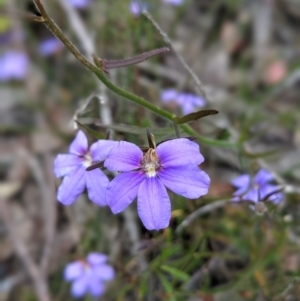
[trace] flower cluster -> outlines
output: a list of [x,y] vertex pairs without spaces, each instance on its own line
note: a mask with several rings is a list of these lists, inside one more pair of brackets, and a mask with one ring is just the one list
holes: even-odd
[[[155,143],[149,143],[149,149],[144,152],[134,144],[122,141],[99,140],[88,147],[88,140],[83,131],[79,131],[69,148],[69,154],[59,154],[54,161],[54,174],[58,177],[64,177],[57,194],[58,200],[65,205],[71,205],[83,191],[87,189],[89,198],[96,204],[102,206],[108,205],[114,214],[121,212],[138,196],[138,213],[145,227],[150,230],[154,229],[158,230],[168,226],[171,216],[171,203],[166,188],[178,194],[188,198],[194,199],[206,194],[209,188],[210,180],[207,174],[199,169],[198,165],[205,160],[200,152],[198,144],[186,138],[180,138],[166,141],[161,143],[156,147]],[[74,297],[81,297],[88,293],[94,297],[100,296],[104,291],[104,282],[114,279],[114,269],[105,263],[107,256],[97,253],[90,253],[85,260],[73,262],[67,265],[64,272],[64,277],[66,281],[72,282],[71,292]],[[107,170],[120,172],[110,184],[107,176],[98,168],[94,168],[93,163],[103,162]]]
[[269,183],[275,179],[272,174],[268,171],[264,169],[260,169],[252,180],[251,176],[248,174],[244,174],[232,180],[231,184],[238,189],[235,191],[233,201],[246,201],[251,202],[255,205],[253,208],[257,207],[259,209],[267,209],[261,204],[265,201],[269,201],[276,205],[278,205],[283,199],[283,194],[279,190],[279,186]]
[[194,94],[190,93],[181,93],[173,89],[167,89],[161,92],[161,100],[165,103],[174,103],[179,106],[180,106],[184,115],[194,112],[197,108],[204,107],[206,103],[204,99]]
[[71,288],[71,292],[74,297],[81,297],[88,293],[94,297],[98,297],[103,294],[105,288],[104,285],[105,282],[113,280],[115,275],[114,270],[111,266],[106,263],[107,259],[106,255],[100,253],[92,252],[94,253],[89,253],[86,259],[69,263],[65,268],[64,273],[64,279],[68,282],[73,282]]
[[[204,159],[199,150],[198,144],[186,138],[180,138],[167,141],[151,148],[144,154],[140,148],[130,142],[120,141],[100,140],[88,147],[87,136],[80,130],[69,147],[69,154],[61,154],[56,157],[54,164],[54,172],[57,177],[64,177],[61,185],[58,190],[57,199],[66,206],[72,204],[82,192],[87,188],[89,198],[96,204],[102,206],[108,205],[114,214],[121,212],[138,196],[138,213],[145,227],[150,230],[168,227],[171,216],[171,204],[166,188],[187,198],[196,199],[208,192],[210,180],[207,174],[199,169],[198,165],[202,163]],[[98,168],[88,172],[86,168],[99,161],[104,161],[104,165],[108,170],[120,172],[110,184],[106,175]]]

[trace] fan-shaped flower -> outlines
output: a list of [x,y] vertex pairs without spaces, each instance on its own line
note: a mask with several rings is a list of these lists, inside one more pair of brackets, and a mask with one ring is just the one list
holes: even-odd
[[154,229],[158,230],[168,226],[171,216],[171,206],[169,197],[165,187],[178,194],[191,199],[195,199],[207,193],[209,188],[210,180],[207,174],[199,169],[198,165],[204,161],[204,159],[199,150],[198,144],[186,138],[180,138],[167,141],[160,144],[155,148],[150,148],[144,155],[141,149],[132,143],[121,141],[115,146],[111,150],[105,161],[104,166],[113,171],[120,171],[121,173],[115,177],[109,185],[107,190],[106,199],[108,205],[114,214],[121,212],[138,196],[138,213],[145,227],[150,230]]
[[190,93],[180,93],[177,91],[173,89],[165,89],[167,90],[163,90],[161,94],[161,98],[164,103],[169,103],[173,102],[180,106],[184,115],[191,113],[197,110],[197,108],[204,107],[205,105],[205,100],[202,98],[194,94]]
[[71,144],[69,150],[69,154],[59,154],[54,161],[54,173],[56,177],[64,177],[63,181],[58,190],[57,197],[58,200],[65,205],[69,205],[73,203],[86,187],[87,188],[89,199],[98,205],[102,206],[106,206],[105,197],[106,189],[109,181],[106,175],[99,169],[95,169],[91,171],[86,171],[86,168],[93,164],[93,162],[103,161],[110,150],[117,142],[108,140],[100,140],[92,144],[90,148],[88,148],[88,139],[82,131],[78,131],[77,135]]
[[50,37],[41,42],[39,46],[39,53],[43,56],[49,56],[58,52],[63,48],[63,45],[60,40],[59,40],[55,37]]
[[0,81],[18,80],[22,80],[26,77],[29,65],[29,59],[26,53],[21,51],[11,50],[9,50],[0,56]]
[[[280,192],[278,192],[279,186],[269,183],[275,179],[272,174],[268,170],[262,169],[258,171],[253,180],[249,174],[244,174],[232,180],[231,184],[237,188],[234,194],[234,201],[238,201],[240,200],[247,201],[251,201],[257,203],[264,199],[268,196],[268,200],[275,204],[279,204],[283,198],[283,194]],[[271,193],[274,192],[274,194]]]
[[115,275],[114,270],[111,266],[106,263],[107,259],[106,255],[99,253],[94,252],[88,254],[86,260],[76,261],[68,264],[64,271],[64,277],[65,281],[69,282],[73,282],[71,286],[71,293],[74,297],[79,298],[83,296],[88,293],[94,297],[97,297],[103,294],[105,289],[104,284],[105,282],[113,280]]

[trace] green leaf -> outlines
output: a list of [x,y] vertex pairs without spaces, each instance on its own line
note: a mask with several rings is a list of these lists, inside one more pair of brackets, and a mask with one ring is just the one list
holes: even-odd
[[173,276],[173,277],[183,281],[187,281],[189,279],[189,275],[186,273],[176,268],[165,265],[162,265],[160,268],[160,269],[169,274]]
[[172,284],[168,281],[164,275],[160,273],[157,274],[159,279],[160,279],[161,283],[165,290],[168,294],[168,299],[166,300],[171,301],[176,301],[176,299],[174,295],[174,292]]

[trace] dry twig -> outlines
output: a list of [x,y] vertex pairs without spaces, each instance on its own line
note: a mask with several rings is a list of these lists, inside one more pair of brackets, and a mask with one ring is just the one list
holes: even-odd
[[209,102],[211,102],[210,101],[205,90],[205,88],[203,84],[195,73],[188,65],[184,59],[176,50],[173,45],[173,44],[168,36],[161,28],[157,22],[156,22],[148,11],[144,10],[143,14],[152,24],[157,30],[164,40],[170,47],[173,51],[183,66],[192,77],[194,80],[196,84],[198,92]]
[[18,236],[15,226],[12,221],[11,214],[7,200],[0,197],[0,216],[7,230],[12,241],[18,256],[26,268],[27,271],[33,282],[34,288],[37,295],[40,301],[50,301],[51,299],[46,280],[44,275],[37,265],[33,260],[30,255],[26,246]]

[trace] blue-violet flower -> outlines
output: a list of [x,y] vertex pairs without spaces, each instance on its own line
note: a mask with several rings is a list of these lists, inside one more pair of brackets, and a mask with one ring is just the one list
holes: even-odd
[[120,171],[121,173],[114,178],[108,186],[106,197],[107,204],[111,209],[114,214],[121,212],[138,196],[138,214],[146,228],[150,230],[154,229],[159,230],[168,226],[171,216],[171,206],[169,197],[165,187],[178,194],[191,199],[196,199],[203,195],[207,194],[210,182],[210,179],[207,174],[199,169],[198,165],[204,161],[204,159],[199,150],[198,144],[186,138],[178,138],[161,143],[155,149],[150,148],[144,156],[141,149],[137,146],[129,142],[121,141],[112,148],[105,161],[104,166],[113,171]]
[[41,42],[39,46],[39,53],[43,56],[50,56],[60,51],[63,47],[63,45],[60,40],[59,40],[55,37],[50,37]]
[[70,4],[71,5],[77,8],[81,9],[87,7],[91,1],[92,0],[68,0]]
[[138,17],[143,11],[143,10],[147,9],[147,4],[143,2],[141,4],[136,0],[132,0],[130,3],[130,4],[129,8],[131,13],[136,17]]
[[0,56],[0,81],[18,80],[22,80],[26,77],[28,69],[29,63],[29,59],[26,53],[21,51],[11,50],[9,50]]
[[56,177],[64,177],[63,181],[58,190],[57,197],[58,200],[65,205],[69,205],[73,203],[86,187],[88,192],[89,199],[99,206],[106,206],[105,197],[106,189],[109,181],[106,175],[99,169],[95,169],[91,171],[86,171],[86,168],[93,164],[93,162],[103,161],[110,150],[117,142],[108,140],[100,140],[96,142],[88,149],[88,139],[82,131],[78,131],[77,135],[71,144],[69,150],[69,154],[59,154],[54,161],[54,173]]
[[163,2],[169,4],[173,5],[178,6],[182,4],[184,0],[162,0]]
[[[255,203],[259,202],[269,195],[268,200],[275,204],[279,204],[283,198],[283,194],[280,192],[276,192],[280,188],[277,186],[268,182],[275,180],[274,179],[273,175],[268,171],[264,169],[260,169],[257,173],[251,182],[251,176],[248,174],[244,174],[232,180],[231,184],[237,188],[234,194],[234,201],[241,201],[239,200],[247,201],[251,201]],[[270,193],[274,192],[274,194]]]
[[99,253],[94,252],[88,254],[86,260],[76,261],[68,264],[65,268],[64,273],[64,277],[65,281],[72,282],[71,289],[71,293],[74,297],[79,298],[83,296],[88,293],[93,297],[97,297],[103,294],[105,289],[104,284],[105,282],[113,280],[115,276],[114,270],[111,266],[106,263],[107,259],[106,255]]
[[165,89],[167,90],[163,90],[161,94],[161,98],[164,103],[169,103],[173,102],[180,106],[184,115],[191,113],[197,110],[197,108],[204,107],[206,103],[204,99],[194,94],[190,93],[181,93],[173,89]]

